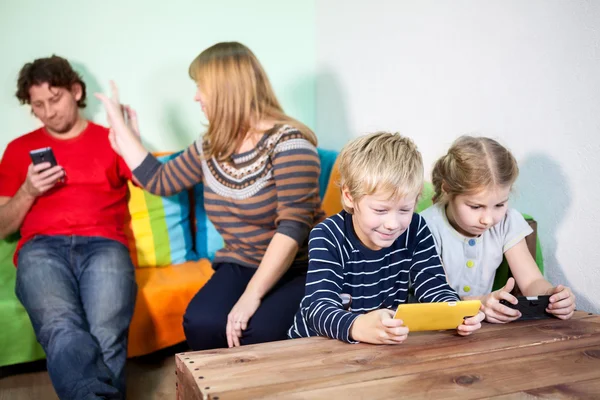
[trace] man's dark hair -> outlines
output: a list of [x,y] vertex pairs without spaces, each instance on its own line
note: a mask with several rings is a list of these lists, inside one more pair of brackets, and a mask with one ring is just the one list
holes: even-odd
[[80,99],[77,103],[79,108],[84,108],[86,105],[86,86],[79,74],[75,72],[67,60],[53,54],[51,57],[37,59],[30,63],[25,64],[20,71],[18,79],[16,96],[19,100],[21,104],[30,104],[31,102],[29,90],[32,86],[39,85],[46,83],[51,87],[61,87],[70,90],[74,84],[79,84],[82,89],[82,95]]

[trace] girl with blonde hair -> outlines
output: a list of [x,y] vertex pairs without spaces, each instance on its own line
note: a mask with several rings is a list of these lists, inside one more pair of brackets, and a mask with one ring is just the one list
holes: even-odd
[[320,170],[316,136],[309,128],[285,114],[276,97],[266,74],[255,55],[245,46],[236,42],[217,43],[198,55],[189,66],[189,74],[197,86],[195,101],[199,102],[209,124],[206,133],[176,158],[163,165],[143,147],[139,139],[136,115],[130,108],[124,107],[131,123],[126,123],[121,113],[117,91],[113,84],[113,98],[98,94],[106,109],[112,130],[111,137],[114,149],[123,156],[138,182],[151,193],[166,196],[190,188],[201,181],[204,186],[204,204],[208,217],[223,237],[225,246],[218,251],[213,261],[215,273],[189,304],[184,319],[184,329],[190,348],[197,350],[264,342],[283,339],[303,295],[308,258],[307,239],[312,226],[324,219],[320,204],[318,181]]
[[[432,180],[435,190],[434,205],[422,212],[433,235],[450,283],[463,299],[481,299],[487,322],[504,323],[521,318],[518,311],[500,303],[503,299],[517,305],[517,300],[511,293],[516,283],[525,296],[551,295],[547,311],[561,319],[570,319],[575,309],[575,297],[569,288],[562,285],[554,287],[543,277],[528,249],[524,238],[533,231],[519,212],[508,207],[509,194],[519,172],[517,162],[511,153],[495,140],[484,137],[463,136],[456,140],[445,155],[436,162],[432,174]],[[492,292],[492,287],[496,271],[505,255],[513,275],[502,289]]]

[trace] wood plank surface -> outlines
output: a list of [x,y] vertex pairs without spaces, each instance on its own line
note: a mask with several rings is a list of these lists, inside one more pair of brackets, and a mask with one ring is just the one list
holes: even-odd
[[[386,378],[299,392],[294,395],[286,394],[285,399],[330,399],[337,398],[342,399],[355,398],[382,399],[397,398],[405,396],[415,399],[440,398],[449,399],[476,399],[514,392],[516,390],[526,391],[543,386],[566,384],[581,380],[600,379],[600,342],[598,345],[524,357],[514,354],[509,358],[492,362],[484,362]],[[278,397],[265,392],[260,398]],[[220,396],[224,399],[230,396]]]
[[[281,365],[288,366],[291,361],[310,359],[315,355],[335,356],[341,354],[345,357],[350,354],[375,353],[379,350],[394,348],[398,351],[420,350],[437,352],[444,347],[447,353],[444,357],[455,354],[456,345],[468,343],[479,343],[479,347],[489,351],[494,346],[487,341],[494,340],[502,349],[507,347],[506,339],[511,339],[512,345],[519,345],[514,341],[528,345],[534,345],[528,335],[520,334],[511,334],[507,337],[505,332],[508,325],[492,324],[484,324],[484,328],[467,338],[459,337],[452,331],[428,332],[418,332],[410,334],[406,342],[398,346],[375,346],[367,344],[347,344],[342,342],[319,337],[313,338],[289,340],[227,349],[208,350],[199,352],[181,353],[176,356],[189,365],[189,368],[204,370],[207,365],[211,370],[221,367],[233,368],[266,363],[274,366]],[[579,314],[569,321],[550,320],[515,322],[510,325],[511,332],[519,331],[533,327],[539,330],[559,334],[553,324],[558,322],[563,339],[581,334],[575,330],[577,322],[581,319],[589,319],[593,321],[600,322],[599,316],[586,314]],[[390,350],[385,350],[386,355]]]
[[208,396],[201,392],[199,384],[195,382],[195,379],[199,381],[204,378],[196,374],[192,373],[185,363],[185,356],[182,360],[177,354],[175,358],[177,382],[176,383],[176,400],[191,400],[204,398]]
[[[576,368],[571,369],[582,380],[600,378],[588,370],[596,364],[595,349],[600,349],[600,316],[579,312],[570,321],[550,320],[519,322],[503,325],[485,324],[480,331],[469,337],[459,337],[451,331],[418,333],[409,335],[409,339],[403,344],[395,346],[351,345],[323,338],[298,339],[245,347],[177,354],[178,380],[186,387],[194,381],[198,388],[189,398],[233,398],[284,397],[289,398],[348,397],[390,398],[398,388],[415,386],[414,397],[434,397],[442,393],[426,391],[434,387],[449,393],[448,398],[507,395],[512,393],[500,390],[500,384],[495,385],[490,365],[499,366],[506,379],[517,379],[513,392],[530,390],[539,387],[572,383],[574,375],[563,374],[564,381],[546,381],[536,378],[532,381],[517,360],[526,359],[538,366],[547,364],[559,354],[577,367],[584,365],[586,370],[579,374]],[[468,385],[453,383],[453,378],[472,375],[485,377],[485,386],[480,383]],[[544,372],[554,371],[555,366],[545,366]],[[381,397],[371,392],[377,387]],[[507,368],[517,371],[516,375],[511,375]],[[481,370],[480,375],[467,372]],[[600,364],[594,368],[600,372]]]
[[[246,388],[218,390],[218,387],[214,387],[213,395],[219,395],[225,399],[264,398],[276,397],[293,398],[292,394],[303,392],[301,398],[305,391],[371,382],[380,382],[384,379],[394,380],[402,376],[409,376],[419,373],[426,373],[430,372],[434,374],[459,365],[472,368],[479,368],[484,362],[497,364],[508,359],[520,359],[527,355],[538,355],[545,359],[546,351],[536,347],[529,347],[523,350],[515,349],[492,353],[496,357],[485,358],[480,354],[459,358],[417,364],[403,365],[392,367],[366,370],[342,375],[335,375],[304,380],[297,380],[274,384],[268,384]],[[548,345],[547,350],[551,352],[560,351],[560,344],[553,343]],[[594,346],[600,343],[596,338]],[[410,381],[411,385],[421,383]],[[341,399],[348,394],[340,394]]]
[[555,400],[578,399],[598,399],[600,396],[600,379],[593,379],[591,380],[579,381],[566,384],[560,384],[543,387],[497,396],[491,397],[491,399],[498,400],[508,400],[527,399],[531,400],[538,399],[551,399]]

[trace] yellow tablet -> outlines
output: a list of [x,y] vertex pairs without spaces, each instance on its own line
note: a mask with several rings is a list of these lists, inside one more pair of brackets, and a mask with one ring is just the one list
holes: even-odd
[[455,329],[462,324],[464,318],[473,316],[477,314],[482,302],[478,300],[469,300],[465,301],[444,302],[436,303],[430,303],[400,304],[397,309],[394,318],[403,320],[404,325],[408,327],[410,331],[419,331],[436,330]]

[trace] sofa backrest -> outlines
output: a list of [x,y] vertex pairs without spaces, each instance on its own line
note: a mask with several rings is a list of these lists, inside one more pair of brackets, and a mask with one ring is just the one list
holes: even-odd
[[[131,256],[136,267],[150,267],[172,265],[204,258],[212,259],[217,251],[223,247],[223,239],[207,216],[204,207],[204,192],[203,183],[194,186],[189,192],[167,197],[155,196],[130,183],[130,197],[128,205],[130,218],[126,228]],[[318,148],[321,167],[319,179],[319,189],[321,198],[323,198],[330,184],[330,176],[337,158],[337,152]],[[154,154],[164,163],[182,152]]]
[[[222,238],[207,216],[203,206],[203,185],[198,183],[189,193],[163,198],[151,195],[139,188],[131,187],[132,192],[129,208],[133,219],[129,226],[130,234],[130,249],[137,267],[169,265],[202,258],[212,259],[217,251],[224,246]],[[319,187],[323,209],[328,217],[342,211],[340,191],[338,184],[340,177],[337,162],[337,151],[318,149],[321,166],[321,173],[319,179]],[[534,229],[534,233],[526,239],[531,252],[543,273],[543,261],[537,235],[537,224],[530,216],[524,215]],[[433,187],[431,183],[425,182],[423,191],[414,211],[420,212],[432,205]],[[508,266],[505,261],[498,270],[495,287],[501,287],[510,275]],[[162,162],[175,157],[178,153],[163,155]]]

